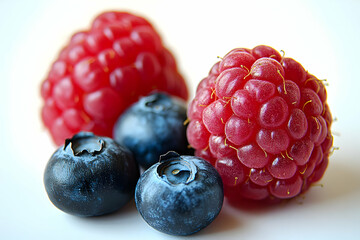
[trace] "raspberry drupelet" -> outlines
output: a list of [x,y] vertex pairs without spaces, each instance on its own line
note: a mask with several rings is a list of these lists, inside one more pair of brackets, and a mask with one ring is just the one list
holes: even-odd
[[187,100],[188,94],[186,83],[178,71],[175,59],[168,49],[164,47],[161,38],[152,25],[144,18],[125,12],[105,12],[96,17],[88,30],[75,33],[68,44],[60,53],[58,57],[52,65],[48,75],[41,87],[41,93],[44,103],[42,110],[42,120],[50,132],[52,137],[57,145],[62,144],[65,139],[80,131],[89,131],[98,135],[112,137],[113,125],[121,113],[141,96],[145,96],[156,89]]
[[329,156],[332,150],[333,138],[331,132],[332,117],[326,101],[327,95],[323,82],[307,72],[300,63],[291,58],[283,57],[274,49],[268,46],[261,45],[252,49],[238,48],[231,51],[212,67],[208,76],[199,83],[194,99],[190,102],[188,110],[189,125],[187,129],[187,135],[189,143],[195,150],[195,154],[206,159],[216,167],[222,177],[226,195],[229,200],[239,199],[262,200],[275,200],[292,198],[307,190],[311,184],[320,180],[327,168]]

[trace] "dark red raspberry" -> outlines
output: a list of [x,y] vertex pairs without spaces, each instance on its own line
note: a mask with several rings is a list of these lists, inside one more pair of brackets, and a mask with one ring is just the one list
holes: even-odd
[[161,38],[150,23],[144,18],[124,12],[105,12],[95,18],[89,30],[75,33],[68,44],[60,53],[57,59],[53,64],[46,79],[42,84],[41,93],[44,100],[44,105],[42,109],[42,118],[45,125],[49,130],[56,144],[60,145],[68,138],[80,131],[90,131],[98,135],[111,137],[113,125],[121,113],[141,96],[147,95],[155,89],[174,95],[186,100],[189,96],[186,83],[178,71],[174,57],[163,45]]
[[232,50],[219,62],[214,65],[208,76],[199,83],[195,98],[189,103],[188,116],[190,121],[187,131],[188,141],[195,150],[195,154],[206,159],[214,165],[222,176],[225,188],[225,193],[230,201],[244,199],[259,200],[286,199],[294,197],[308,189],[311,184],[317,181],[322,177],[327,166],[333,139],[331,132],[332,117],[326,101],[326,91],[322,81],[307,73],[301,64],[290,58],[282,57],[277,51],[270,47],[262,45],[251,49],[240,48]]

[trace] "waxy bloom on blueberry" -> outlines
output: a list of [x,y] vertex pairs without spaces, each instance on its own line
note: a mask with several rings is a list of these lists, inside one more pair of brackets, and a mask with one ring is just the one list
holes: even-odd
[[181,156],[174,152],[170,152],[161,156],[160,161],[149,168],[142,174],[137,184],[135,194],[135,200],[137,208],[141,215],[148,224],[159,231],[169,234],[176,235],[189,235],[197,232],[209,225],[218,215],[222,207],[224,195],[222,181],[220,176],[213,166],[202,158],[191,156]]
[[100,137],[88,132],[82,132],[66,140],[64,145],[59,148],[51,157],[45,168],[44,179],[45,188],[49,198],[54,205],[61,210],[67,213],[78,216],[97,216],[113,212],[119,209],[132,199],[137,181],[139,177],[139,169],[130,151],[126,148],[115,143],[112,139],[105,137]]
[[189,155],[193,154],[193,150],[188,148],[188,144],[186,136],[186,127],[184,123],[187,118],[186,111],[186,105],[184,101],[163,92],[156,92],[140,99],[125,111],[119,118],[115,125],[113,134],[114,138],[118,143],[127,147],[132,151],[136,160],[142,167],[147,168],[159,161],[159,156],[170,151],[175,151],[180,154]]

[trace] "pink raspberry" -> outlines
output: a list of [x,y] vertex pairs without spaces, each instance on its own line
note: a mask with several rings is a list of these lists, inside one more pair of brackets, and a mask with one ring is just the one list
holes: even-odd
[[333,140],[331,129],[332,117],[326,101],[327,95],[322,81],[305,71],[301,64],[291,58],[283,57],[275,50],[268,46],[261,45],[252,49],[238,48],[231,51],[219,62],[214,65],[206,78],[201,81],[197,88],[195,97],[190,103],[188,111],[189,125],[187,131],[188,141],[195,150],[195,154],[206,159],[214,165],[222,177],[225,189],[225,194],[231,202],[242,199],[261,200],[286,199],[294,197],[307,190],[311,184],[320,180],[326,170]]
[[49,130],[56,144],[63,144],[64,139],[68,138],[80,131],[90,131],[98,135],[112,137],[113,125],[121,113],[131,104],[137,101],[139,97],[147,95],[155,89],[174,95],[186,100],[189,96],[186,83],[178,71],[174,57],[163,45],[161,38],[150,23],[144,18],[124,12],[106,12],[96,17],[89,30],[75,33],[67,46],[63,48],[58,57],[52,65],[46,80],[42,83],[41,92],[44,103],[42,110],[42,119],[45,125]]

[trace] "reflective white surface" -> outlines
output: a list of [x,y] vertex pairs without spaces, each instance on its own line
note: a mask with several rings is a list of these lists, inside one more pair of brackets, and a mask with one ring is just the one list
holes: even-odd
[[180,1],[154,1],[148,0],[110,1],[44,1],[9,1],[0,1],[0,83],[0,135],[1,156],[0,175],[0,238],[7,239],[182,239],[158,232],[147,225],[138,213],[133,202],[117,213],[105,217],[89,218],[77,218],[61,212],[50,203],[44,190],[42,179],[45,165],[55,148],[39,117],[41,103],[39,87],[57,53],[67,42],[72,33],[88,27],[92,19],[102,11],[111,10],[127,10],[147,17],[161,34],[165,43],[176,56],[182,73],[188,81],[192,97],[198,81],[205,77],[218,56],[222,56],[235,47],[253,47],[260,44],[269,45],[302,63],[304,67],[319,78],[328,80],[328,101],[334,117],[338,119],[332,126],[335,137],[334,146],[341,148],[332,155],[326,174],[320,182],[323,186],[316,186],[304,195],[286,204],[268,209],[236,209],[225,203],[222,211],[218,217],[208,228],[188,238],[195,239],[355,239],[359,236],[360,210],[360,162],[359,137],[360,131],[359,84],[360,20],[360,2],[355,0],[323,1],[203,1],[186,0]]

